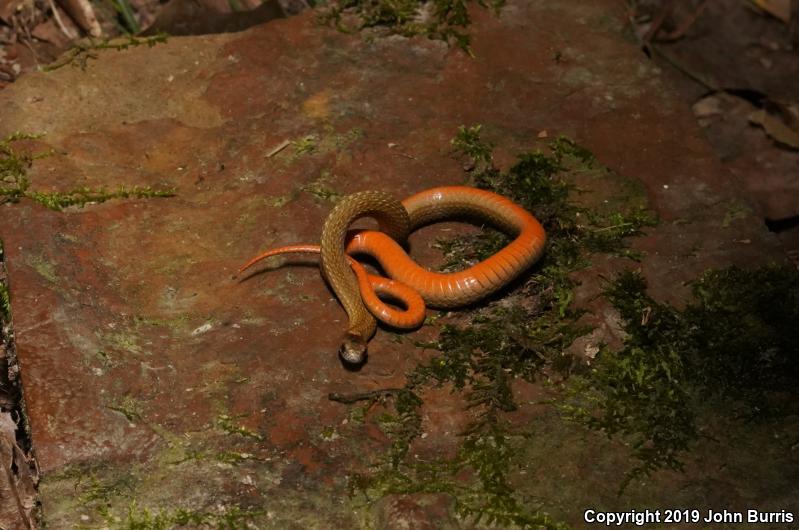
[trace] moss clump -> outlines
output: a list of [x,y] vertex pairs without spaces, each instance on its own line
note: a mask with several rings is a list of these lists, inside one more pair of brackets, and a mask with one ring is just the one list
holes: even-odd
[[[428,345],[445,353],[425,365],[419,366],[412,375],[415,382],[432,383],[438,386],[451,382],[458,390],[471,387],[470,402],[474,405],[489,404],[498,410],[511,411],[517,409],[509,385],[510,378],[520,377],[532,381],[546,364],[561,357],[562,353],[571,342],[587,330],[559,317],[557,307],[553,305],[553,298],[548,298],[544,311],[540,308],[531,311],[540,314],[531,322],[531,312],[518,306],[507,308],[495,305],[472,318],[468,326],[444,325],[437,341]],[[493,386],[485,386],[490,382]]]
[[[0,279],[0,327],[10,322],[11,315],[10,292],[5,282]],[[0,252],[0,264],[3,261],[2,252]]]
[[[455,457],[445,461],[404,463],[395,467],[382,466],[372,475],[357,475],[352,482],[354,488],[367,492],[371,499],[394,493],[446,493],[453,498],[455,511],[462,517],[469,518],[475,526],[483,525],[531,529],[566,530],[568,526],[553,519],[545,512],[540,504],[530,499],[524,499],[517,495],[508,479],[513,463],[513,456],[517,449],[518,438],[508,434],[508,427],[498,420],[498,416],[492,416],[491,420],[484,420],[464,434],[460,449]],[[455,477],[466,473],[474,477],[472,483],[465,483]]]
[[313,134],[304,137],[294,142],[294,153],[293,158],[295,159],[307,154],[313,153],[317,150],[319,139],[317,135]]
[[638,272],[624,272],[608,284],[605,294],[618,311],[627,335],[621,350],[601,349],[591,373],[575,378],[571,389],[572,401],[563,407],[567,412],[590,427],[628,440],[639,463],[628,475],[622,489],[634,478],[661,468],[682,469],[681,455],[700,437],[705,402],[723,402],[713,413],[728,411],[732,417],[742,416],[751,421],[796,414],[798,409],[790,396],[799,383],[799,326],[799,272],[794,267],[771,265],[748,271],[735,267],[709,271],[693,283],[693,300],[682,310],[657,302],[646,294],[646,283]]
[[299,187],[299,190],[310,194],[320,201],[335,203],[342,197],[342,194],[336,191],[329,186],[329,182],[332,180],[332,176],[329,171],[324,170],[317,178],[310,182]]
[[468,53],[471,41],[470,35],[464,31],[471,23],[471,18],[468,12],[468,5],[473,3],[498,13],[504,4],[504,0],[430,0],[331,0],[328,2],[320,1],[325,7],[320,18],[323,23],[332,24],[342,31],[348,32],[356,32],[366,28],[383,27],[387,28],[393,33],[409,36],[423,35],[429,38],[456,44]]
[[248,528],[251,521],[264,513],[259,511],[244,510],[235,506],[227,508],[219,512],[210,512],[180,508],[153,512],[146,508],[140,508],[134,502],[129,508],[126,518],[113,525],[113,530],[167,530],[178,527],[191,528],[214,528],[218,530]]
[[[262,511],[243,509],[237,506],[221,506],[216,510],[211,511],[192,509],[183,507],[154,510],[140,506],[133,500],[128,506],[124,517],[116,516],[103,504],[96,512],[103,522],[103,527],[113,530],[168,530],[176,528],[205,528],[223,530],[233,530],[250,527],[250,523],[263,515]],[[130,484],[117,484],[112,488],[98,484],[95,478],[90,490],[81,498],[81,502],[92,503],[99,501],[105,502],[120,495],[129,495]],[[75,528],[88,530],[99,526],[78,523]]]
[[14,133],[0,141],[0,202],[15,202],[25,195],[26,191],[30,184],[27,178],[27,171],[35,157],[31,153],[16,151],[11,144],[17,141],[38,139],[40,136],[20,133]]
[[123,415],[129,422],[133,423],[141,421],[144,410],[142,402],[129,394],[126,395],[110,404],[106,407]]
[[76,492],[80,492],[77,499],[80,504],[87,504],[100,501],[101,505],[106,505],[109,499],[128,496],[135,487],[136,480],[132,473],[122,473],[109,480],[99,480],[95,469],[84,466],[74,466],[60,473],[63,478],[75,478],[74,488]]
[[683,311],[684,328],[690,329],[690,371],[707,392],[743,402],[751,413],[757,416],[770,412],[780,413],[785,408],[779,403],[769,404],[768,399],[778,394],[794,391],[799,383],[799,272],[795,267],[773,265],[751,270],[734,267],[708,272],[693,284],[694,302]]
[[26,260],[27,264],[31,266],[39,275],[50,283],[55,284],[59,281],[56,272],[55,264],[42,255],[31,255]]
[[27,170],[35,159],[49,156],[51,152],[40,153],[35,155],[25,151],[17,151],[12,146],[13,142],[21,140],[35,140],[41,136],[20,133],[16,133],[0,140],[0,202],[16,202],[23,198],[28,198],[50,209],[58,211],[71,206],[84,206],[91,203],[100,203],[108,200],[122,198],[147,198],[170,197],[176,195],[173,189],[158,190],[147,186],[136,186],[132,188],[121,187],[113,190],[93,189],[82,187],[65,192],[38,192],[30,189],[31,184],[27,176]]
[[236,418],[224,414],[217,417],[217,425],[220,429],[229,434],[233,434],[263,442],[264,437],[257,433],[252,431],[241,425],[238,425],[235,421]]
[[97,50],[112,50],[121,51],[133,47],[145,46],[152,47],[157,44],[166,42],[168,36],[164,33],[160,33],[156,35],[145,37],[136,37],[132,35],[113,40],[105,39],[99,41],[91,38],[85,39],[76,43],[66,52],[62,56],[59,60],[49,65],[44,66],[42,70],[47,72],[55,70],[67,65],[80,68],[85,71],[90,59],[93,60],[98,59]]
[[141,198],[158,198],[173,197],[175,194],[174,190],[160,190],[147,186],[137,186],[130,188],[121,187],[114,190],[91,189],[83,187],[66,192],[27,192],[25,196],[50,209],[58,211],[71,206],[83,206],[93,203],[100,203],[114,199]]
[[680,354],[681,347],[676,343],[683,338],[676,335],[678,318],[673,308],[656,304],[643,294],[644,284],[640,276],[634,273],[625,273],[617,278],[604,292],[620,313],[628,338],[623,349],[617,352],[604,348],[599,352],[596,363],[590,374],[573,378],[569,389],[574,400],[568,400],[560,406],[570,416],[582,422],[591,428],[605,432],[609,436],[621,435],[631,441],[632,455],[641,463],[629,473],[619,488],[622,492],[632,479],[664,467],[677,470],[683,469],[678,457],[699,435],[689,404],[692,398],[684,384],[686,369]]

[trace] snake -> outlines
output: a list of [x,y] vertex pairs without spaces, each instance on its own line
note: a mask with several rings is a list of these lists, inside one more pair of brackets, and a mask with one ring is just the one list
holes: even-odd
[[[422,325],[427,306],[444,309],[470,305],[500,290],[536,262],[542,255],[546,241],[546,233],[540,222],[528,211],[504,196],[482,189],[465,186],[441,186],[422,191],[400,201],[385,191],[364,191],[348,195],[339,200],[325,220],[319,244],[297,244],[267,250],[251,259],[238,270],[240,274],[258,262],[274,255],[299,252],[320,254],[322,274],[346,311],[350,322],[338,353],[345,362],[355,365],[364,362],[368,343],[375,333],[378,319],[392,327],[411,329]],[[433,272],[419,265],[407,254],[402,245],[413,230],[443,220],[461,220],[488,224],[515,238],[492,256],[460,271],[447,273]],[[371,274],[351,256],[363,254],[373,257],[388,277]],[[350,230],[351,223],[362,217],[373,217],[378,223],[379,230]],[[405,308],[398,309],[380,300],[381,295]]]

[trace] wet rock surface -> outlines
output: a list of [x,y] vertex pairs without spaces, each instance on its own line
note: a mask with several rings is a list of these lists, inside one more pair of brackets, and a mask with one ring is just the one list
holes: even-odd
[[[660,75],[624,38],[616,2],[591,3],[510,2],[498,17],[474,11],[473,57],[435,41],[389,37],[369,41],[315,25],[312,13],[273,22],[239,34],[171,39],[156,47],[102,52],[86,66],[30,75],[0,93],[0,132],[46,133],[29,148],[54,154],[35,161],[27,175],[37,191],[131,187],[175,188],[175,197],[119,200],[56,212],[28,200],[0,207],[0,224],[11,288],[15,336],[35,452],[42,473],[41,502],[48,528],[97,527],[150,512],[185,510],[208,517],[253,520],[267,528],[456,527],[447,500],[437,496],[389,497],[376,506],[349,496],[348,478],[365,470],[390,443],[379,429],[352,416],[349,407],[328,400],[328,394],[401,386],[406,371],[432,354],[412,343],[436,335],[429,325],[410,338],[379,331],[371,346],[369,362],[358,372],[344,370],[335,355],[347,319],[311,261],[234,280],[231,275],[252,255],[273,245],[316,241],[333,198],[364,189],[386,189],[401,198],[432,185],[463,183],[467,178],[449,143],[459,126],[481,123],[502,164],[537,145],[539,133],[570,135],[620,175],[640,181],[662,223],[634,245],[647,253],[641,265],[656,298],[678,303],[687,293],[684,283],[709,267],[783,260],[777,241],[755,218],[699,132],[689,108],[676,102]],[[535,446],[516,481],[539,498],[552,483],[569,484],[560,493],[548,490],[550,510],[579,523],[583,500],[602,490],[602,501],[632,506],[632,500],[614,501],[615,486],[602,482],[619,461],[575,431],[565,438],[569,450],[536,471],[536,463],[558,447]],[[420,454],[447,454],[463,421],[462,397],[434,390],[427,405],[428,434],[413,449]],[[702,498],[709,489],[667,475],[652,489],[631,493],[636,502],[668,498],[689,502]],[[590,301],[598,288],[597,274],[620,267],[611,259],[585,272],[578,300]],[[414,254],[422,263],[435,264],[434,230],[426,230],[411,239]],[[590,189],[583,200],[601,202],[614,189]],[[552,420],[529,405],[524,417],[545,425]],[[757,494],[743,488],[741,498]]]

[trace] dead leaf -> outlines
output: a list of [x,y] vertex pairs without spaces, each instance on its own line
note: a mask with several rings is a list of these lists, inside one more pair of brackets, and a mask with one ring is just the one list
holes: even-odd
[[61,48],[65,48],[67,44],[69,44],[70,40],[58,27],[54,19],[51,18],[33,28],[31,34],[38,39],[55,45]]
[[0,527],[11,529],[34,529],[31,520],[31,512],[35,502],[35,484],[30,468],[28,459],[16,442],[16,425],[9,412],[0,412],[0,501]]
[[16,10],[16,6],[20,3],[19,0],[0,0],[0,19],[7,24],[10,23],[11,16],[14,12]]
[[794,149],[799,149],[799,133],[791,128],[778,118],[768,113],[764,110],[759,110],[749,114],[749,122],[760,125],[770,137],[779,143]]
[[0,0],[0,19],[7,24],[11,24],[11,18],[17,10],[24,2],[24,0]]
[[66,38],[71,41],[77,38],[80,34],[80,29],[66,12],[62,8],[55,4],[55,0],[48,0],[53,16],[52,18],[55,24],[64,36]]
[[790,22],[791,16],[791,0],[751,0],[753,4],[761,10],[780,20],[786,24]]
[[87,32],[94,37],[101,37],[102,31],[91,3],[87,0],[59,0],[59,3],[81,29]]

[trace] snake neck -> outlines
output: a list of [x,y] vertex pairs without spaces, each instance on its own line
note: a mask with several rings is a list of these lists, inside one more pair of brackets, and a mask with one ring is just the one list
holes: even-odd
[[369,191],[354,194],[346,197],[339,202],[330,213],[323,227],[320,240],[322,272],[347,313],[350,321],[347,337],[341,347],[340,354],[345,361],[352,363],[361,363],[366,353],[366,345],[376,330],[376,321],[363,302],[356,276],[349,264],[345,252],[345,243],[347,231],[352,222],[362,217],[372,217],[376,219],[381,229],[392,237],[404,240],[409,230],[410,220],[405,207],[388,193]]

